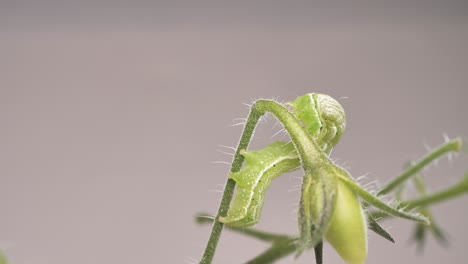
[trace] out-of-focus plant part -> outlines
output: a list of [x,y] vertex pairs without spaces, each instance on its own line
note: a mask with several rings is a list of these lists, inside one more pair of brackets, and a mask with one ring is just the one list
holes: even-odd
[[6,257],[1,253],[3,252],[0,252],[0,264],[8,264]]
[[[418,207],[418,211],[429,219],[431,223],[430,225],[425,225],[418,223],[415,224],[414,230],[412,235],[411,240],[415,242],[419,252],[423,251],[429,233],[433,235],[436,240],[441,246],[447,247],[449,242],[446,234],[443,230],[437,223],[434,218],[431,212],[427,206],[423,206],[419,208]],[[423,197],[427,195],[426,187],[421,172],[413,177],[413,183],[417,191],[418,197]],[[402,184],[396,196],[399,201],[403,201],[403,192],[407,184]],[[406,166],[409,167],[409,165]]]

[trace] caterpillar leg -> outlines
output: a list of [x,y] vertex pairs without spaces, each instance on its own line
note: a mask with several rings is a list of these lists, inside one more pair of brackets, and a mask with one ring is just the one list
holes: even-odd
[[243,188],[238,188],[235,197],[227,214],[225,217],[219,217],[219,221],[230,226],[238,226],[236,227],[245,226],[250,226],[254,225],[258,223],[262,204],[258,204],[253,196],[255,196],[253,192]]

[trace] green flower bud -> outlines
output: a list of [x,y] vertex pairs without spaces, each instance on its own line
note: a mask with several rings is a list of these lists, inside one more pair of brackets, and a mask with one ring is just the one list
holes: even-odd
[[331,221],[325,234],[326,239],[335,249],[340,256],[349,264],[364,264],[367,256],[367,226],[362,207],[355,193],[340,181],[337,181],[337,191],[335,205],[332,215]]

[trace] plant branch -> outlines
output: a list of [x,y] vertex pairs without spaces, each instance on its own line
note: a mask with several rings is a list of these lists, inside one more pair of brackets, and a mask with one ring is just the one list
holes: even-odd
[[377,196],[387,194],[393,190],[413,175],[414,175],[431,162],[436,159],[448,152],[458,152],[461,148],[462,144],[462,140],[460,138],[456,138],[440,146],[436,149],[432,151],[425,156],[423,158],[413,165],[408,167],[403,173],[391,181],[378,191]]
[[[294,239],[291,237],[286,235],[257,230],[257,229],[245,227],[238,227],[226,226],[226,228],[235,232],[241,233],[251,237],[253,237],[266,242],[272,242],[285,240],[290,239]],[[212,223],[214,221],[214,217],[210,216],[206,214],[199,213],[195,218],[196,222],[200,224],[208,223]]]
[[322,264],[323,262],[323,241],[320,241],[314,248],[316,263],[317,264]]
[[[244,159],[242,155],[240,155],[240,150],[247,148],[250,141],[254,133],[257,124],[261,116],[261,114],[253,108],[252,108],[250,112],[234,156],[230,171],[235,172],[239,171],[242,165]],[[199,264],[209,264],[212,262],[220,236],[222,232],[223,225],[224,224],[218,221],[214,221],[211,234],[209,239],[202,258]],[[225,187],[219,208],[216,216],[216,220],[220,216],[225,216],[229,207],[234,192],[235,186],[235,181],[228,178]]]
[[[463,194],[468,193],[468,173],[466,173],[464,179],[460,182],[444,190],[415,199],[404,201],[399,204],[398,208],[404,208],[408,210],[414,209],[418,207],[424,207],[445,201],[454,198]],[[375,219],[380,220],[391,216],[382,211],[376,211],[368,213]]]
[[[273,233],[257,230],[253,228],[238,227],[226,226],[229,230],[250,236],[266,242],[272,242],[272,246],[256,257],[246,263],[255,264],[255,263],[259,264],[272,263],[275,261],[287,256],[291,254],[296,250],[296,246],[295,242],[297,238],[281,234]],[[200,224],[208,223],[212,223],[215,219],[213,217],[203,213],[199,213],[195,218],[195,221]]]
[[247,262],[247,264],[260,264],[273,263],[278,260],[291,254],[296,250],[296,246],[295,239],[289,239],[273,243],[273,245],[265,251],[256,257]]
[[[425,217],[419,214],[413,214],[406,211],[400,210],[400,208],[395,208],[390,206],[384,202],[361,187],[350,178],[344,175],[338,174],[339,179],[351,189],[359,196],[369,204],[382,211],[393,216],[395,216],[427,224],[429,224],[429,220]],[[375,216],[374,219],[378,219]]]
[[401,207],[409,209],[413,209],[418,207],[422,207],[430,205],[437,203],[442,202],[468,192],[468,172],[464,178],[461,182],[450,187],[444,190],[428,195],[415,199],[401,203],[400,206]]

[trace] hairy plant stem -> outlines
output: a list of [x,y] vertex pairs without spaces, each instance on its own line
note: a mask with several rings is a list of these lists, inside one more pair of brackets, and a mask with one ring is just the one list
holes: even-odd
[[460,183],[453,185],[453,186],[441,191],[428,195],[415,199],[400,203],[400,207],[410,210],[418,207],[422,207],[441,202],[445,201],[452,198],[468,192],[468,174]]
[[[228,229],[234,232],[240,233],[266,242],[271,242],[272,244],[269,248],[262,253],[247,262],[247,264],[251,264],[255,263],[259,264],[272,263],[280,259],[288,256],[294,253],[297,249],[296,242],[299,238],[276,233],[267,232],[247,227],[237,227],[227,226],[227,230]],[[208,215],[203,213],[199,213],[195,218],[196,222],[200,224],[209,223],[213,222],[214,218]],[[322,264],[322,249],[323,243],[321,242],[315,247],[316,261],[317,264]]]
[[[290,236],[286,235],[268,232],[263,231],[248,227],[239,227],[227,226],[227,229],[231,230],[235,232],[239,233],[267,242],[273,242],[291,239],[297,239]],[[209,214],[200,213],[195,216],[195,221],[200,224],[209,223],[210,223],[214,222],[214,218],[208,215]]]
[[402,174],[395,178],[383,187],[378,191],[377,195],[383,195],[387,194],[399,186],[405,181],[413,175],[414,175],[431,162],[436,159],[448,152],[456,152],[460,150],[462,145],[462,139],[456,138],[440,146],[436,149],[432,151],[425,156],[420,160],[413,165],[408,167]]
[[[252,108],[247,119],[243,132],[234,156],[230,171],[235,172],[239,171],[241,167],[244,160],[243,156],[240,154],[240,150],[247,148],[250,141],[254,133],[257,124],[261,116],[254,108]],[[223,227],[223,223],[214,220],[211,233],[202,258],[199,264],[209,264],[212,262],[220,236],[222,232]],[[216,217],[217,220],[220,216],[226,215],[228,209],[234,192],[235,184],[236,184],[234,180],[228,178],[225,187],[219,208]]]
[[[285,107],[274,101],[268,100],[258,100],[252,106],[239,143],[237,148],[231,168],[231,172],[236,172],[240,170],[244,159],[240,154],[240,150],[247,148],[259,120],[264,114],[269,113],[273,114],[282,124],[290,136],[292,141],[295,146],[301,160],[303,168],[306,174],[310,173],[326,162],[327,158],[322,152],[309,135],[302,125]],[[218,221],[214,221],[211,234],[206,247],[202,258],[199,264],[209,264],[212,262],[219,239],[224,225]],[[217,220],[220,216],[225,216],[229,208],[234,191],[235,183],[232,179],[228,179],[225,187],[220,205],[216,217]]]
[[[425,207],[451,199],[466,193],[468,193],[468,172],[462,181],[448,188],[438,192],[431,194],[423,196],[419,198],[401,202],[398,207],[401,208],[405,208],[405,210],[409,210],[414,209],[420,207]],[[368,213],[375,219],[382,220],[391,216],[382,211],[376,211]]]
[[296,251],[296,246],[295,239],[289,239],[273,243],[272,246],[262,253],[253,259],[249,260],[251,261],[246,262],[246,264],[258,264],[273,263],[276,261],[293,253]]

